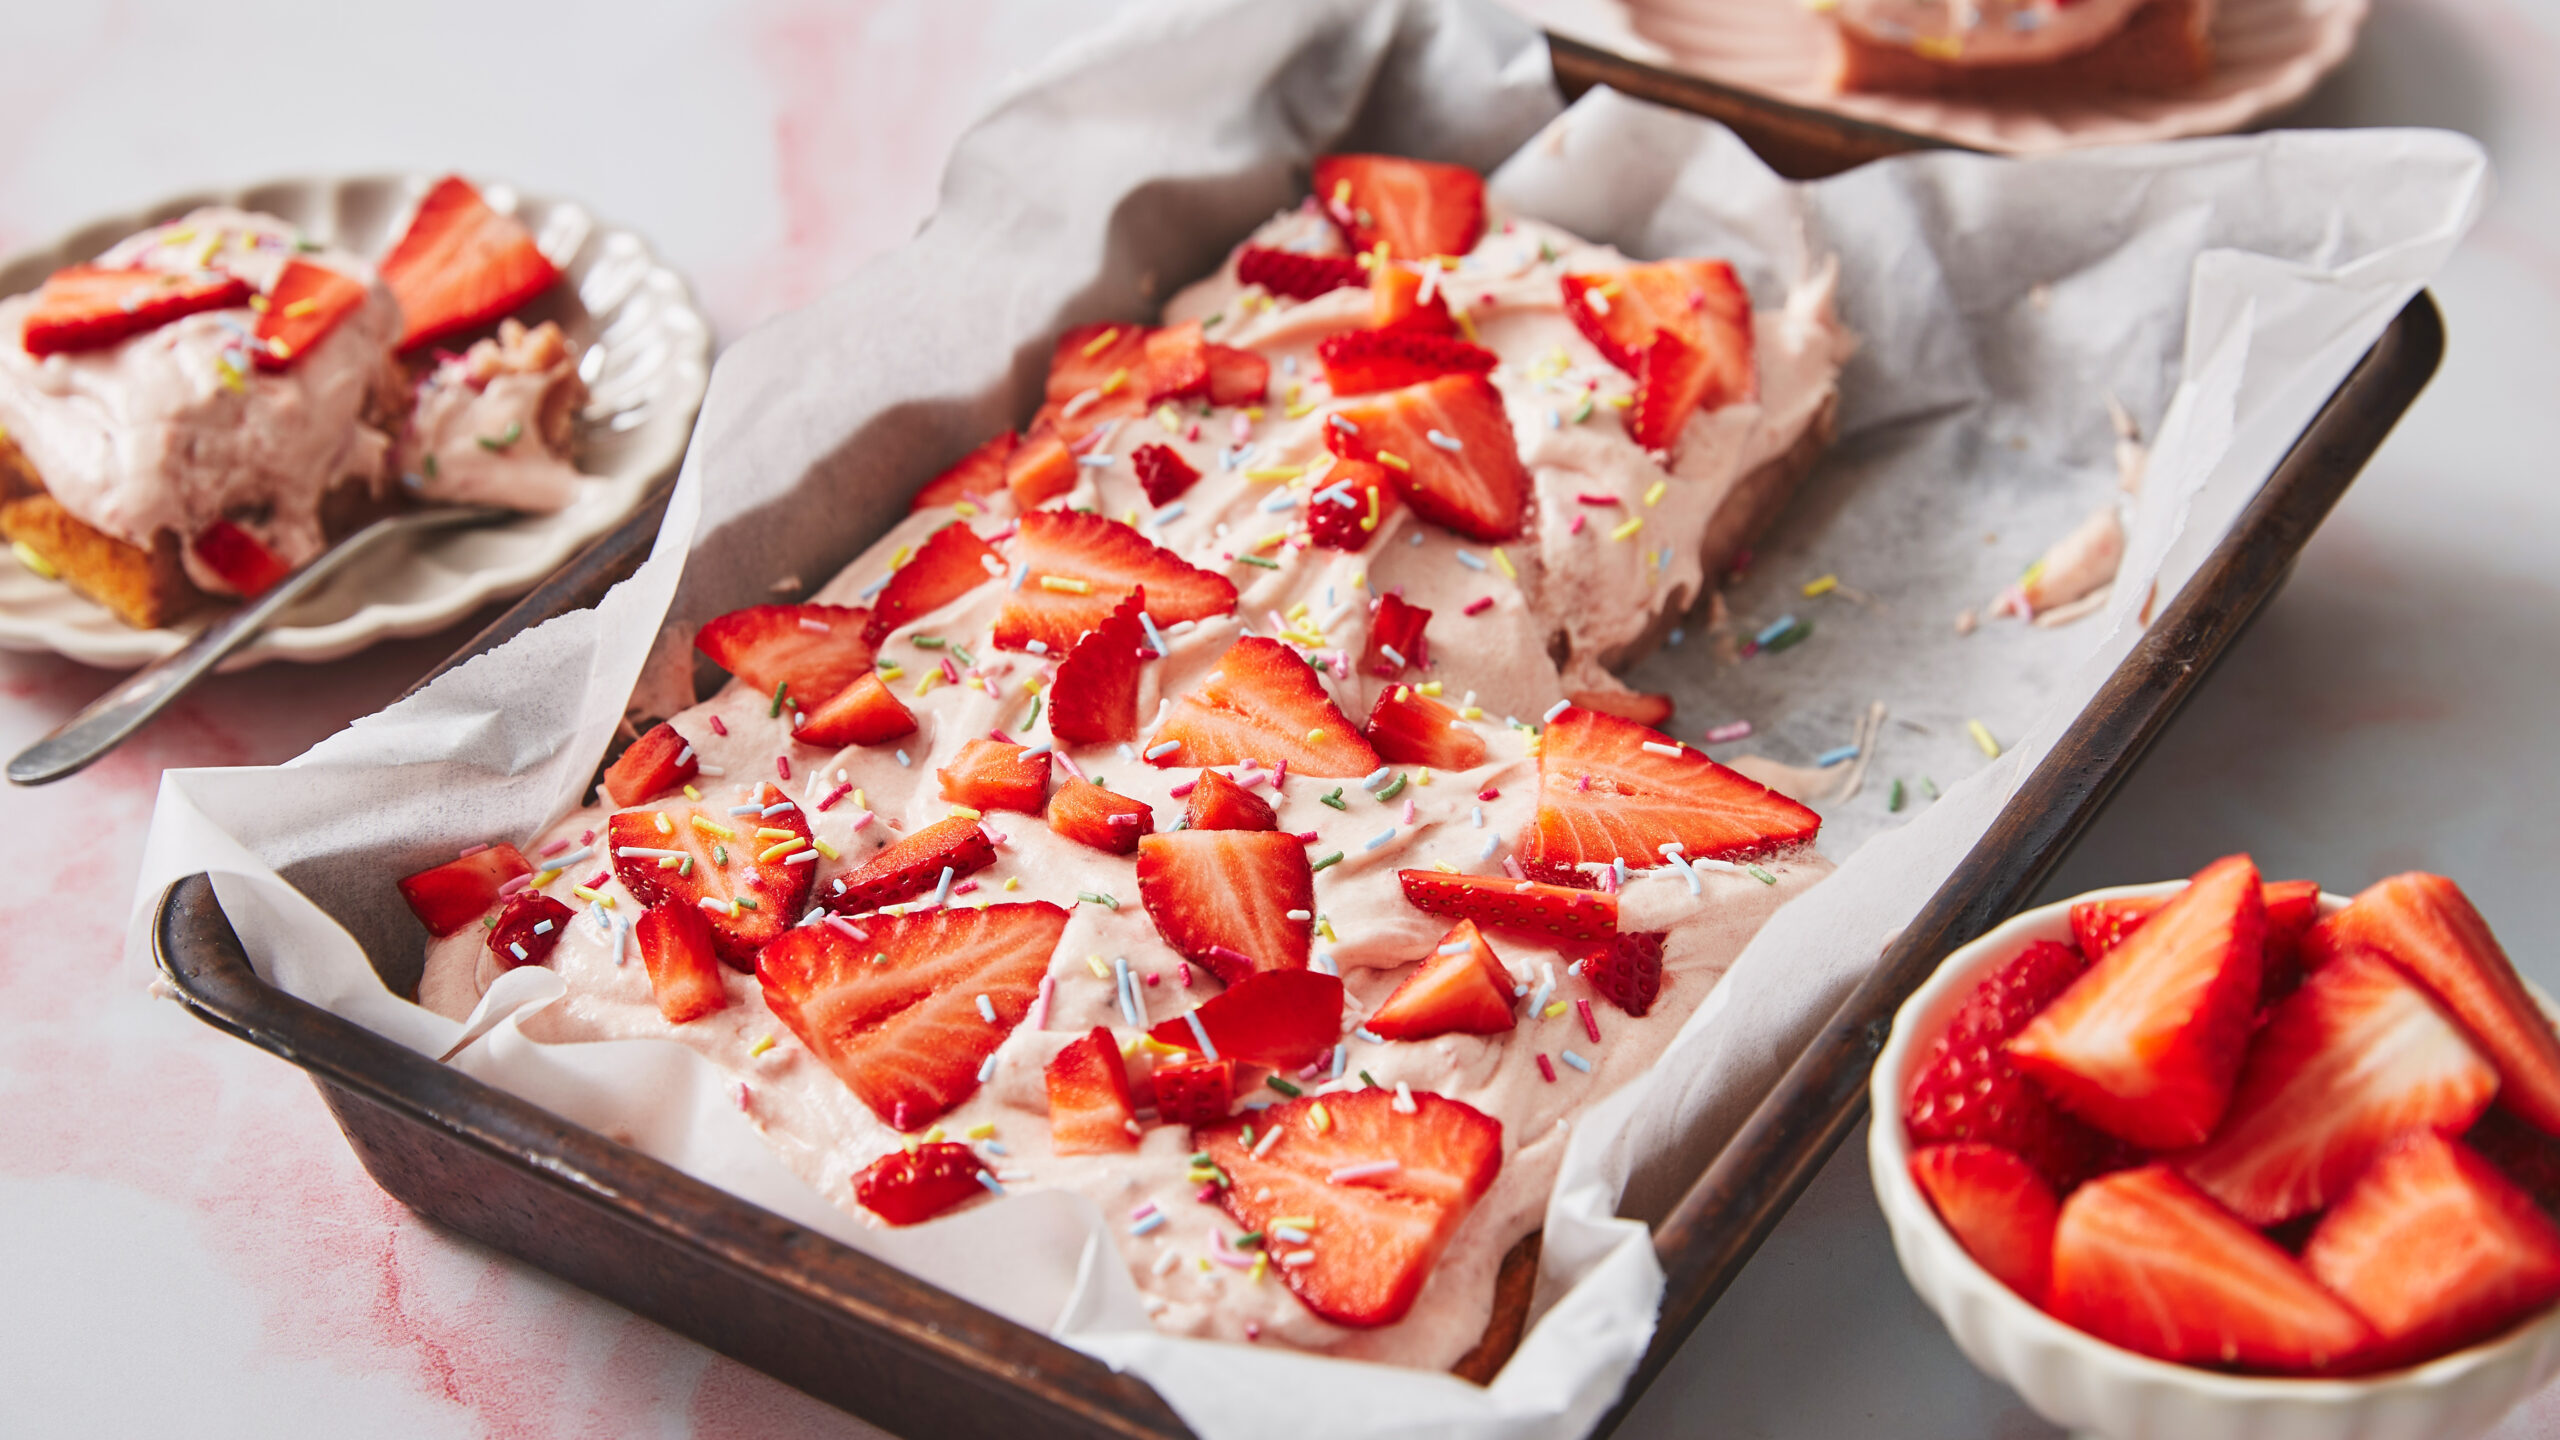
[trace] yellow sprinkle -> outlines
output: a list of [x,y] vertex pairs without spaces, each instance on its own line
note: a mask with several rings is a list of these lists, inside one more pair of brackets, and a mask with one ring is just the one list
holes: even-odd
[[749,1053],[751,1058],[758,1057],[772,1049],[776,1042],[774,1036],[769,1033],[760,1037],[751,1047]]
[[1117,339],[1120,333],[1119,328],[1115,327],[1103,332],[1087,344],[1082,351],[1083,358],[1091,358],[1110,346],[1113,341]]
[[972,502],[965,500],[953,503],[952,510],[963,519],[974,518],[981,513],[980,508]]
[[1169,433],[1179,433],[1183,426],[1181,416],[1170,404],[1158,406],[1152,417],[1159,426]]
[[1303,474],[1305,469],[1304,465],[1281,465],[1251,468],[1244,472],[1247,479],[1259,483],[1294,480]]
[[996,1125],[992,1122],[983,1122],[970,1129],[967,1133],[968,1138],[975,1140],[981,1140],[993,1137],[996,1133]]
[[1451,310],[1452,317],[1461,332],[1470,343],[1477,341],[1478,335],[1470,313],[1466,308],[1453,306]]
[[1338,938],[1328,918],[1320,916],[1318,920],[1318,928],[1329,943],[1338,943]]
[[59,578],[59,573],[54,566],[24,541],[11,541],[11,549],[22,565],[43,579],[54,580]]
[[1924,58],[1936,60],[1954,60],[1963,54],[1962,40],[1956,37],[1936,37],[1924,36],[1915,40],[1912,45],[1913,52]]
[[1434,865],[1437,870],[1444,873],[1459,873],[1456,867],[1444,861],[1435,861]]
[[895,663],[879,665],[877,672],[883,681],[893,681],[899,678],[905,673],[903,666]]
[[312,313],[318,309],[318,302],[314,299],[306,298],[286,304],[282,313],[288,318],[297,318]]
[[1491,556],[1495,567],[1506,579],[1517,580],[1517,571],[1502,547],[1496,546],[1491,549]]
[[1079,578],[1054,575],[1042,575],[1039,582],[1042,589],[1053,592],[1086,595],[1091,593],[1092,589],[1090,582]]
[[903,567],[912,555],[911,547],[902,545],[892,554],[891,565],[893,570]]
[[2003,749],[1985,725],[1977,719],[1969,719],[1967,723],[1969,732],[1977,745],[1989,758],[1998,759]]
[[1471,721],[1481,719],[1484,713],[1480,706],[1466,706],[1460,712],[1462,718]]
[[943,1128],[937,1125],[927,1130],[920,1138],[921,1143],[931,1144],[939,1142],[945,1138],[946,1133]]
[[1312,402],[1293,402],[1284,407],[1284,417],[1292,420],[1305,417],[1318,407]]
[[1610,396],[1605,403],[1615,408],[1626,409],[1632,404],[1632,396],[1628,394]]
[[1285,613],[1287,618],[1293,621],[1300,621],[1305,617],[1309,609],[1308,603],[1302,600],[1294,605]]
[[[1317,1227],[1317,1221],[1313,1215],[1291,1215],[1275,1217],[1267,1223],[1273,1228],[1291,1228],[1313,1232]],[[1317,1105],[1317,1109],[1321,1110],[1321,1105]]]
[[868,805],[864,790],[857,788],[853,793],[853,800],[857,808],[866,810],[871,809]]
[[601,903],[610,904],[610,898],[583,885],[572,885],[572,895],[579,899],[591,903]]
[[1411,466],[1406,460],[1390,451],[1380,450],[1376,456],[1378,463],[1401,472],[1410,472]]
[[1320,727],[1308,730],[1306,743],[1313,744],[1321,744],[1325,736],[1325,731]]
[[667,816],[662,812],[653,812],[653,818],[659,831],[663,835],[674,835],[673,827]]
[[982,811],[968,806],[956,804],[950,807],[949,818],[959,818],[971,820],[977,820],[982,818]]
[[250,298],[249,304],[254,312],[264,314],[271,308],[270,303],[264,295],[253,294]]
[[971,676],[966,679],[965,683],[968,687],[982,691],[986,691],[988,687],[980,677]]
[[713,821],[699,814],[688,816],[688,822],[697,830],[725,839],[737,839],[736,832],[730,828]]
[[1124,513],[1124,523],[1134,528],[1140,523],[1139,511],[1134,507],[1130,507]]
[[1272,532],[1255,542],[1253,549],[1257,551],[1276,547],[1287,538],[1287,530]]
[[1264,418],[1265,412],[1261,406],[1245,406],[1241,412],[1249,422],[1258,422]]
[[760,826],[755,831],[756,838],[770,841],[797,837],[797,832],[782,827]]
[[1264,1278],[1268,1269],[1268,1253],[1258,1251],[1248,1272],[1249,1283],[1260,1283]]
[[1130,378],[1128,369],[1124,367],[1114,371],[1099,388],[1102,395],[1110,395],[1127,384]]
[[1610,532],[1610,538],[1615,541],[1625,541],[1637,533],[1643,526],[1643,517],[1631,517],[1614,528]]
[[1040,676],[1031,676],[1024,681],[1023,688],[1026,693],[1037,695],[1043,687],[1043,682]]
[[1088,955],[1088,964],[1097,979],[1112,979],[1112,972],[1105,964],[1101,956],[1097,955]]
[[1196,1257],[1196,1262],[1199,1269],[1205,1273],[1211,1270],[1210,1261],[1205,1257]]
[[1302,383],[1293,381],[1287,387],[1283,394],[1284,404],[1295,404],[1301,396],[1304,387]]
[[1421,767],[1416,772],[1416,784],[1428,786],[1432,783],[1432,771],[1427,767]]
[[1014,891],[1018,889],[1020,882],[1018,877],[1007,877],[1002,888],[1007,891]]
[[547,868],[537,873],[528,883],[528,888],[540,889],[555,881],[563,873],[557,868]]
[[1647,507],[1656,506],[1667,490],[1667,481],[1657,480],[1645,493],[1643,497],[1643,502]]
[[1567,1007],[1564,1001],[1553,1001],[1541,1013],[1546,1018],[1555,1018],[1565,1013]]
[[2040,558],[2022,573],[2018,584],[2021,589],[2035,586],[2045,571],[2045,561]]
[[925,672],[911,693],[918,698],[926,695],[942,679],[938,669]]
[[246,387],[241,375],[226,363],[217,366],[217,373],[226,388],[236,393],[245,393]]
[[774,844],[758,854],[756,863],[769,864],[803,848],[808,843],[795,835],[790,839]]
[[1348,205],[1351,193],[1351,184],[1348,178],[1338,180],[1333,190],[1332,199],[1335,205]]
[[1414,687],[1421,693],[1428,696],[1437,697],[1442,693],[1442,682],[1433,680]]
[[1826,574],[1801,586],[1801,594],[1808,598],[1817,597],[1828,593],[1837,588],[1839,582],[1835,574]]
[[682,786],[682,791],[689,800],[700,801],[702,797],[696,787],[689,783]]
[[811,842],[812,848],[823,857],[829,860],[838,859],[839,852],[826,841],[813,838]]
[[1318,1102],[1310,1109],[1309,1120],[1310,1126],[1317,1134],[1327,1133],[1331,1127],[1330,1115],[1322,1103]]

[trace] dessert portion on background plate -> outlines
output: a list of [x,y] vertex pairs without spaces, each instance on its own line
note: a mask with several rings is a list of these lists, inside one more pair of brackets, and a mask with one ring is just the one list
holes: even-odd
[[2194,87],[2211,73],[2213,0],[1824,0],[1814,8],[1831,16],[1840,45],[1839,87],[1846,91],[1899,91],[1991,96],[2111,93],[2163,95]]

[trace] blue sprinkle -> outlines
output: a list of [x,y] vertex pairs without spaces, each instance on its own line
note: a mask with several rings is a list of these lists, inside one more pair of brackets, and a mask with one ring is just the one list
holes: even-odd
[[1329,951],[1318,951],[1314,957],[1314,967],[1323,973],[1339,976],[1338,966]]
[[1009,1150],[1001,1142],[991,1138],[980,1142],[980,1149],[987,1154],[999,1157],[1005,1157],[1009,1155]]
[[1559,1051],[1559,1059],[1579,1071],[1588,1074],[1592,1069],[1592,1063],[1569,1048]]
[[726,813],[733,817],[746,816],[750,815],[759,816],[763,815],[763,806],[750,804],[728,808]]
[[1367,1042],[1381,1044],[1385,1043],[1383,1038],[1364,1025],[1355,1029],[1355,1036]]
[[1685,628],[1676,626],[1669,633],[1668,642],[1671,646],[1676,647],[1682,644],[1685,639]]
[[876,596],[889,582],[890,576],[885,575],[858,593],[860,598],[867,600]]
[[1330,1070],[1329,1078],[1339,1079],[1345,1071],[1347,1057],[1347,1045],[1338,1041],[1334,1049]]
[[1159,657],[1168,654],[1169,648],[1151,616],[1141,609],[1140,616],[1141,622],[1149,641],[1150,647]]
[[1115,463],[1116,456],[1105,454],[1087,454],[1076,457],[1076,462],[1079,466],[1093,468],[1108,468]]
[[1373,851],[1392,841],[1396,836],[1397,830],[1392,826],[1363,843],[1363,850],[1368,851]]
[[1558,430],[1562,427],[1562,420],[1558,411],[1550,407],[1546,412],[1547,429]]
[[903,748],[895,751],[895,757],[902,768],[911,767],[912,761],[907,751]]
[[1820,768],[1827,768],[1854,758],[1859,754],[1859,747],[1853,743],[1833,748],[1822,753],[1815,758],[1815,765]]
[[1220,1058],[1217,1050],[1207,1034],[1205,1028],[1199,1018],[1197,1008],[1185,1012],[1185,1018],[1194,1037],[1198,1044],[1205,1059],[1214,1062]]
[[1782,635],[1794,628],[1797,623],[1796,618],[1791,614],[1782,616],[1765,627],[1755,636],[1755,643],[1765,647]]
[[997,1061],[996,1053],[991,1052],[982,1063],[977,1074],[977,1082],[983,1086],[993,1078]]
[[1490,860],[1499,848],[1501,841],[1498,835],[1488,835],[1479,854],[1479,862]]
[[1466,551],[1461,550],[1454,552],[1459,563],[1477,571],[1485,571],[1488,567],[1484,560]]
[[1296,498],[1284,490],[1277,492],[1258,507],[1261,511],[1268,513],[1276,513],[1294,509],[1297,504]]
[[1050,753],[1053,747],[1053,740],[1044,739],[1033,745],[1026,747],[1023,753],[1023,758]]
[[1187,502],[1177,501],[1156,512],[1149,522],[1151,528],[1160,528],[1187,512]]
[[1328,416],[1328,423],[1335,429],[1351,434],[1360,434],[1360,427],[1339,413]]
[[1388,778],[1391,772],[1389,767],[1382,766],[1360,780],[1359,785],[1364,790],[1374,790]]
[[1016,592],[1020,591],[1027,576],[1027,564],[1017,561],[1012,567],[1009,579],[1009,589]]
[[1164,1211],[1158,1209],[1130,1227],[1129,1234],[1133,1237],[1146,1235],[1168,1223],[1168,1217]]
[[1004,1187],[990,1171],[978,1171],[976,1178],[982,1185],[993,1194],[1000,1197],[1007,1193]]

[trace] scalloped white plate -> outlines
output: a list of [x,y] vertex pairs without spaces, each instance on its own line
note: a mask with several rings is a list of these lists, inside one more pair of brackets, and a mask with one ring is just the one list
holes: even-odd
[[[521,216],[565,279],[517,313],[530,322],[554,319],[585,352],[580,368],[591,395],[575,431],[575,461],[585,476],[566,509],[482,528],[413,536],[386,542],[363,564],[330,580],[222,667],[230,671],[276,659],[315,663],[340,658],[381,640],[433,633],[489,601],[526,592],[635,509],[656,480],[680,463],[709,377],[711,330],[682,278],[658,261],[638,235],[598,220],[576,204],[476,181],[491,206]],[[203,205],[228,204],[279,216],[322,240],[365,256],[382,254],[437,174],[294,178],[178,196],[143,210],[105,218],[0,263],[0,295],[32,289],[56,268],[89,259],[131,233]],[[0,556],[0,649],[53,652],[100,667],[133,668],[174,652],[218,610],[203,611],[173,628],[129,628],[95,603]]]

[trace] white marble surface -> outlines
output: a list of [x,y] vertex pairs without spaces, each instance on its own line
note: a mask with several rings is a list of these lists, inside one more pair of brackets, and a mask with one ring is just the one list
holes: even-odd
[[[611,1306],[420,1224],[370,1185],[297,1071],[144,998],[114,955],[157,771],[173,764],[274,763],[391,698],[468,629],[316,670],[274,668],[212,683],[141,742],[77,780],[0,804],[0,1391],[0,1435],[856,1436],[866,1427]],[[9,82],[0,85],[0,247],[199,184],[310,170],[455,166],[569,194],[643,230],[691,277],[728,338],[900,240],[925,216],[949,139],[1003,76],[1120,8],[1117,0],[934,0],[934,4],[515,0],[398,9],[278,3],[55,5],[9,0]],[[2298,574],[2067,865],[2053,892],[2179,873],[2228,848],[2343,890],[2411,865],[2461,876],[2531,973],[2560,990],[2560,888],[2547,883],[2560,786],[2543,734],[2560,705],[2560,401],[2560,0],[2380,0],[2363,50],[2298,119],[2310,124],[2441,124],[2482,138],[2501,168],[2500,198],[2437,288],[2452,337],[2442,373],[2303,557]],[[1647,1398],[1626,1433],[1775,1437],[2029,1437],[2053,1433],[1965,1363],[1899,1278],[1852,1138]],[[51,659],[0,655],[0,744],[15,749],[103,688],[105,676]],[[2510,1419],[2502,1438],[2560,1434],[2560,1392]]]

